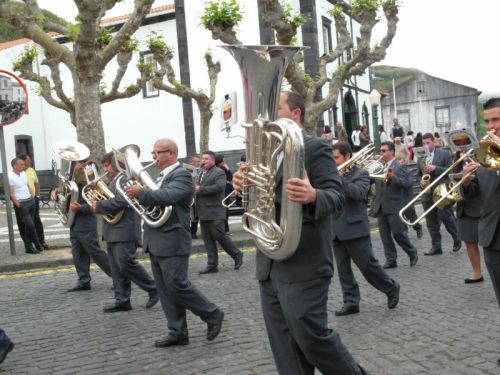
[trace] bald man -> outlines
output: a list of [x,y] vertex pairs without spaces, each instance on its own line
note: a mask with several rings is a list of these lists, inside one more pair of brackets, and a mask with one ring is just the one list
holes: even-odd
[[154,191],[136,184],[127,189],[127,195],[132,198],[137,198],[142,206],[172,206],[172,211],[170,217],[162,226],[155,228],[145,224],[143,247],[145,251],[150,253],[152,270],[168,325],[168,336],[155,342],[155,347],[165,347],[189,344],[189,338],[185,310],[189,310],[207,323],[207,341],[212,341],[220,332],[224,315],[223,311],[210,301],[192,285],[188,278],[188,265],[191,246],[190,219],[190,209],[194,188],[191,174],[177,161],[178,153],[178,148],[175,142],[166,137],[155,142],[151,153],[160,173],[157,180],[158,190]]

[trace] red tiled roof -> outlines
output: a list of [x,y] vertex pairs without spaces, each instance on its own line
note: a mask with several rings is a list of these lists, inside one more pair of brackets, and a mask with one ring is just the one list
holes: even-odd
[[[175,5],[173,4],[152,8],[147,17],[163,13],[169,13],[175,9]],[[102,26],[110,25],[126,21],[130,17],[131,13],[126,15],[118,16],[102,20],[101,23]],[[16,40],[0,43],[0,51],[22,44],[25,44],[31,40],[26,38],[22,38]],[[53,32],[49,32],[48,34],[54,37],[58,36],[60,34]]]

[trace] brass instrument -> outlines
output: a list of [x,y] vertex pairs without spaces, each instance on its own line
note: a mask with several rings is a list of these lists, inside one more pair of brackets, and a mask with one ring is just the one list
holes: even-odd
[[55,211],[63,225],[67,227],[71,227],[74,221],[75,216],[75,212],[70,210],[71,203],[78,201],[78,187],[75,181],[81,178],[75,170],[75,163],[88,157],[90,153],[89,149],[84,144],[71,140],[60,140],[51,146],[53,155],[61,160],[61,166],[58,170],[55,158],[52,163],[54,172],[59,178],[60,182],[56,192],[56,196],[54,204]]
[[400,210],[399,215],[402,221],[408,225],[412,226],[419,222],[435,208],[441,206],[445,208],[451,204],[462,199],[457,191],[464,181],[469,178],[474,171],[461,176],[460,180],[454,179],[442,187],[439,187],[438,192],[433,195],[433,205],[431,206],[413,222],[409,221],[404,215],[404,212],[416,202],[425,194],[429,193],[431,189],[450,173],[454,168],[465,160],[474,156],[480,165],[488,169],[497,171],[500,170],[500,145],[491,139],[491,135],[489,133],[478,143],[475,136],[469,129],[464,129],[447,134],[447,143],[453,151],[463,151],[467,150],[465,153],[404,207]]
[[[418,158],[422,158],[423,162],[423,167],[427,166],[426,159],[428,150],[427,147],[423,146],[421,147],[415,147],[413,150],[414,154],[417,155]],[[427,173],[422,175],[420,183],[420,186],[425,190],[430,183],[431,177],[431,175]]]
[[[111,199],[115,197],[113,193],[103,181],[103,178],[108,174],[107,172],[101,176],[98,176],[97,167],[95,163],[91,161],[87,161],[81,165],[84,172],[87,183],[82,190],[82,197],[91,207],[94,202]],[[115,224],[119,222],[123,215],[124,211],[122,210],[113,214],[110,213],[101,215],[108,224]]]
[[159,189],[159,187],[149,174],[145,171],[156,162],[151,163],[144,168],[139,160],[140,150],[137,145],[130,144],[119,149],[120,150],[113,149],[114,157],[117,169],[121,172],[116,178],[116,187],[118,192],[141,217],[148,226],[155,228],[161,227],[168,219],[172,211],[172,206],[151,206],[145,207],[141,205],[137,199],[128,197],[125,191],[128,186],[137,183],[154,191]]
[[288,119],[276,119],[283,75],[290,59],[303,48],[290,46],[227,46],[221,46],[232,55],[239,64],[242,77],[245,100],[246,117],[245,134],[246,142],[247,168],[243,171],[242,204],[246,210],[242,218],[244,230],[250,233],[258,249],[268,257],[276,261],[282,261],[292,256],[296,250],[300,240],[302,224],[302,204],[288,201],[284,182],[282,185],[282,196],[280,222],[276,224],[275,199],[275,190],[278,180],[276,176],[281,162],[283,173],[283,182],[295,176],[302,179],[304,175],[304,146],[301,128],[294,122]]

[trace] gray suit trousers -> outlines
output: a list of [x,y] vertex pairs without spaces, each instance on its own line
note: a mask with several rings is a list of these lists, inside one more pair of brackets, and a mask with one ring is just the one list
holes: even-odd
[[211,324],[216,323],[220,316],[219,309],[202,294],[196,287],[192,285],[188,278],[188,270],[189,256],[182,256],[162,257],[151,254],[151,265],[155,281],[157,286],[160,299],[167,321],[169,332],[169,336],[173,338],[188,337],[188,330],[186,318],[186,310],[190,311],[194,314],[198,316],[204,321]]
[[327,309],[328,290],[331,278],[320,278],[304,282],[292,283],[284,283],[273,279],[271,270],[271,277],[267,280],[259,282],[260,286],[261,300],[264,318],[269,339],[274,358],[279,374],[284,375],[313,375],[315,367],[323,374],[347,375],[366,374],[359,366],[341,341],[340,336],[334,331],[328,328]]
[[489,273],[494,289],[499,306],[500,308],[500,249],[495,249],[483,248],[484,258],[485,263]]
[[[432,249],[442,249],[441,244],[441,237],[440,228],[441,222],[443,222],[447,231],[452,237],[454,244],[460,242],[458,236],[457,221],[455,216],[451,208],[441,210],[434,208],[426,217],[426,223],[432,242]],[[434,203],[431,201],[422,201],[422,205],[425,211],[429,208]]]
[[351,266],[351,259],[359,269],[364,277],[372,286],[386,295],[390,296],[397,291],[398,285],[385,271],[375,257],[372,248],[370,236],[365,236],[360,238],[348,240],[334,240],[333,244],[335,258],[337,265],[339,277],[343,295],[343,303],[346,305],[359,305],[360,299],[360,293],[358,284],[354,276]]
[[108,243],[108,257],[110,265],[114,288],[116,302],[119,304],[127,303],[130,299],[131,293],[131,282],[133,282],[142,289],[151,294],[156,292],[156,285],[154,281],[142,265],[139,264],[135,258],[136,254],[136,246],[135,241],[130,241],[126,242],[116,242]]
[[207,259],[208,267],[218,267],[218,260],[217,241],[225,251],[235,260],[241,255],[241,251],[235,246],[230,237],[225,231],[225,224],[224,220],[200,220],[202,235],[207,252]]
[[90,260],[92,259],[101,269],[104,272],[111,277],[111,271],[108,259],[106,253],[99,247],[97,230],[89,231],[78,231],[70,230],[70,240],[72,248],[72,255],[78,277],[78,285],[84,285],[89,284],[91,280],[90,273]]
[[383,245],[386,262],[391,263],[395,263],[397,259],[397,252],[394,241],[395,240],[398,244],[407,254],[411,259],[417,256],[417,250],[408,237],[408,230],[406,225],[402,222],[397,214],[385,214],[380,211],[377,218],[379,230]]

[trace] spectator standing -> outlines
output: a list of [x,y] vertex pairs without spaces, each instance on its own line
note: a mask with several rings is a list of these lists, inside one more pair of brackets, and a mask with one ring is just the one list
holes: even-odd
[[395,159],[401,164],[407,164],[410,160],[410,153],[406,145],[401,142],[401,138],[400,137],[396,137],[394,138],[395,150]]
[[341,122],[337,122],[336,125],[336,137],[339,142],[348,142],[348,136],[346,131]]
[[351,139],[353,146],[353,151],[356,152],[360,150],[361,148],[361,136],[360,138],[361,131],[361,127],[358,125],[351,135]]
[[[28,183],[28,178],[24,170],[24,161],[16,157],[11,161],[12,171],[8,172],[9,186],[9,193],[13,204],[20,235],[24,243],[26,253],[32,254],[36,254],[44,250],[38,238],[34,222],[35,208],[35,201],[32,196]],[[34,243],[35,248],[32,247]]]
[[380,142],[382,143],[388,141],[389,139],[386,132],[385,131],[383,125],[379,125],[379,134]]
[[390,136],[394,141],[395,137],[399,137],[403,140],[405,135],[404,131],[397,118],[394,118],[393,121],[393,127],[391,128],[391,132]]
[[364,124],[361,128],[360,137],[360,145],[361,149],[368,145],[370,143],[370,139],[368,133],[368,127],[365,125]]
[[40,209],[39,205],[40,199],[40,186],[38,178],[35,169],[31,167],[32,161],[30,156],[26,154],[20,154],[19,157],[24,163],[24,170],[27,176],[28,180],[28,184],[33,197],[35,201],[35,209],[34,222],[39,241],[44,249],[48,249],[48,245],[45,241],[44,229],[43,224],[40,217]]
[[324,126],[323,134],[320,136],[325,139],[326,139],[329,144],[332,145],[333,143],[334,135],[330,127],[330,126],[325,125],[327,126]]
[[438,132],[435,132],[434,135],[434,144],[436,148],[439,148],[444,146],[444,143]]
[[422,147],[423,145],[423,137],[421,132],[418,132],[415,137],[414,142],[414,147]]
[[405,135],[404,143],[407,147],[410,153],[410,161],[414,160],[413,159],[413,154],[414,140],[413,131],[409,130],[407,133],[406,137]]

